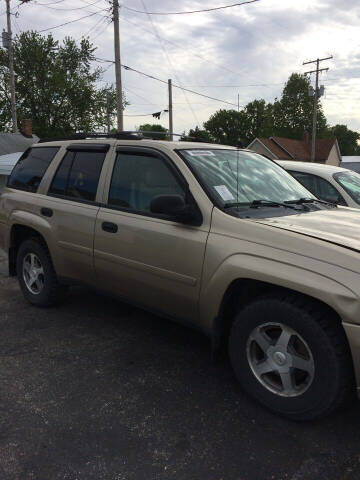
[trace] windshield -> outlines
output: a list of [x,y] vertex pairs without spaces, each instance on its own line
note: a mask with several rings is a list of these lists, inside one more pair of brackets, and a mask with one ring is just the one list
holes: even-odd
[[213,199],[222,206],[234,203],[241,203],[248,204],[259,199],[277,202],[296,200],[301,198],[314,199],[315,197],[288,173],[276,164],[264,157],[255,153],[235,150],[210,149],[204,150],[195,149],[191,150],[181,150],[181,153],[190,165]]
[[345,172],[335,173],[333,176],[334,178],[344,189],[352,198],[356,203],[360,205],[360,176],[357,172]]

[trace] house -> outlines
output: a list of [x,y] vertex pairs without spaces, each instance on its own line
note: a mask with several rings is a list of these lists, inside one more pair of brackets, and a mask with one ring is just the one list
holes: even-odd
[[21,126],[21,133],[0,133],[0,192],[5,185],[13,167],[22,153],[33,144],[38,142],[39,138],[32,133],[32,125],[31,120],[23,120]]
[[[249,144],[248,148],[256,152],[274,160],[311,161],[311,141],[306,133],[300,140],[278,137],[260,138],[256,138]],[[316,139],[315,162],[338,166],[341,161],[341,155],[338,143],[336,138],[328,138],[324,139]]]

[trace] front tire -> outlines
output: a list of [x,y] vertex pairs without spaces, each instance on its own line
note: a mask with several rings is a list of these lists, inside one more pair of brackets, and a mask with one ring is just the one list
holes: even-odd
[[17,275],[22,292],[26,300],[32,304],[41,307],[48,307],[57,304],[63,295],[63,287],[59,284],[52,262],[49,252],[45,244],[39,238],[31,238],[23,242],[20,246],[17,255]]
[[258,401],[273,411],[291,419],[299,421],[311,420],[325,416],[340,406],[346,399],[353,388],[353,372],[351,358],[344,331],[331,310],[305,297],[288,294],[258,299],[241,310],[234,321],[229,338],[229,354],[234,371],[243,388]]

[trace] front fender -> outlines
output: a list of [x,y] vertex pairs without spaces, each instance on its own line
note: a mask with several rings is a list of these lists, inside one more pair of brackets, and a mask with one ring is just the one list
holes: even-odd
[[226,291],[234,280],[243,279],[257,280],[296,291],[318,299],[328,305],[335,310],[343,320],[354,324],[354,318],[359,318],[360,324],[360,303],[357,295],[349,285],[356,285],[359,281],[359,275],[336,266],[302,256],[291,254],[287,260],[271,258],[249,253],[238,253],[228,257],[218,266],[208,278],[204,274],[204,281],[200,296],[200,319],[204,328],[211,331],[213,321],[219,314],[221,303]]

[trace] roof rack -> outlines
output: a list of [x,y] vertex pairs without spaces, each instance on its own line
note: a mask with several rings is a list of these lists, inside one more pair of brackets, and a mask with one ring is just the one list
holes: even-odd
[[144,137],[138,134],[141,132],[129,131],[121,131],[123,132],[101,133],[102,132],[96,133],[77,133],[64,137],[57,137],[40,139],[38,143],[42,143],[54,141],[75,140],[83,140],[95,138],[110,138],[124,140],[140,140]]
[[[109,138],[121,140],[140,140],[146,138],[151,140],[151,135],[160,135],[167,136],[171,134],[169,132],[155,131],[120,131],[122,132],[101,133],[103,132],[95,133],[77,133],[64,137],[57,137],[40,139],[38,143],[52,142],[55,141],[78,140]],[[172,133],[173,136],[175,136],[198,141],[200,144],[202,141],[200,141],[195,137],[188,136],[184,134],[180,134]]]

